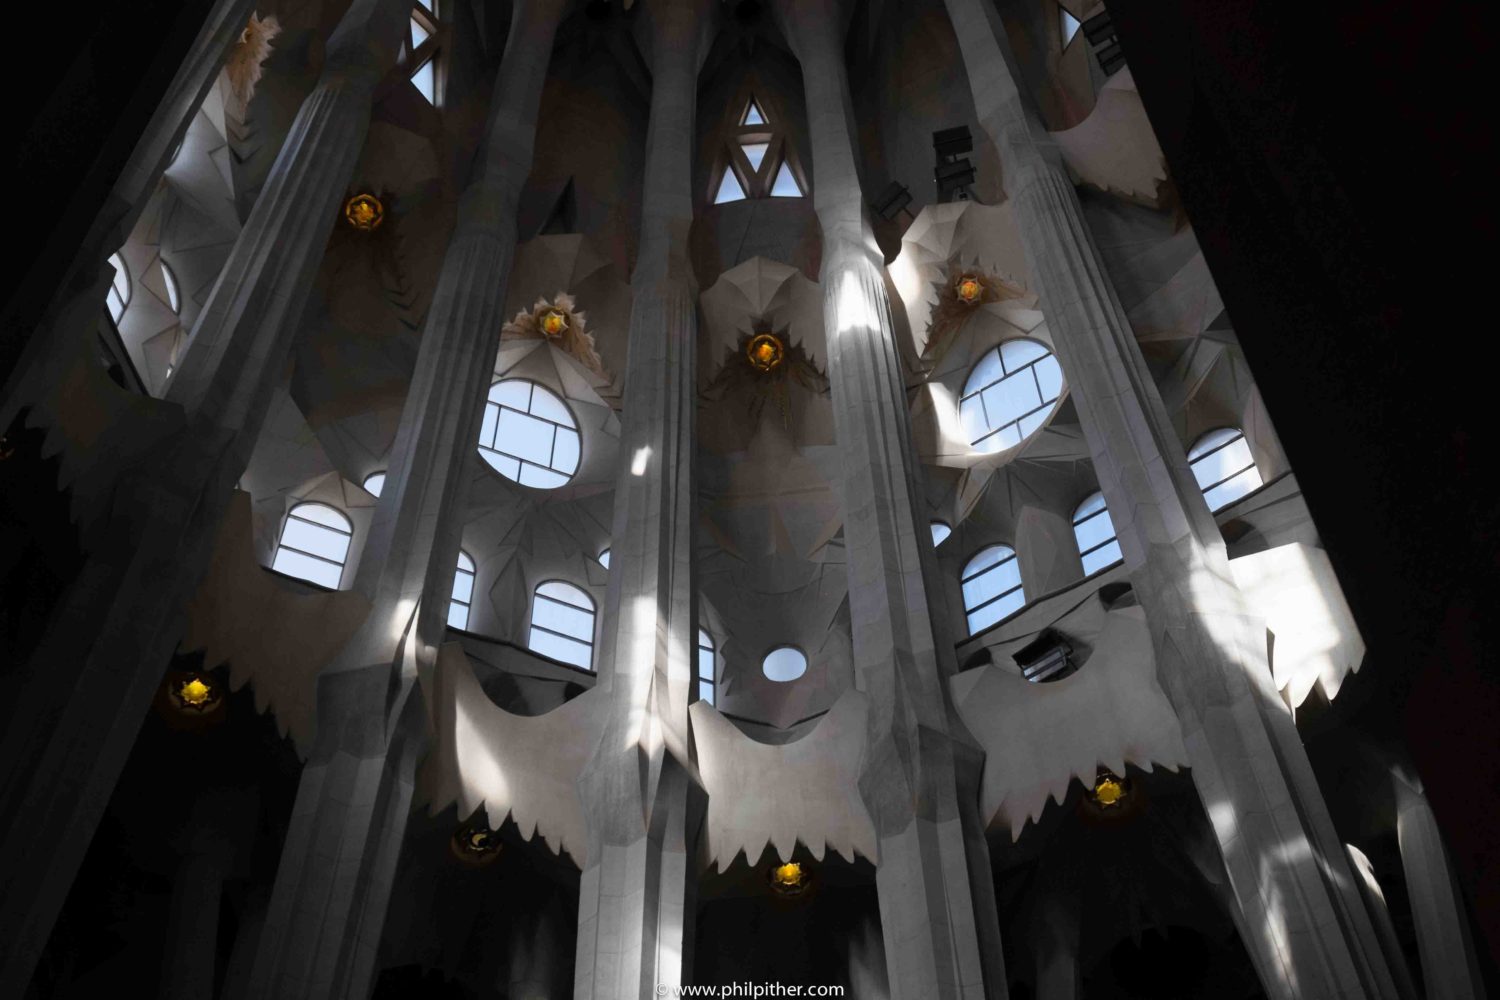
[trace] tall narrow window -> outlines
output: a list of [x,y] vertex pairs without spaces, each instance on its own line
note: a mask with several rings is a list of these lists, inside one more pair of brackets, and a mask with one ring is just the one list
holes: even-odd
[[1188,452],[1189,464],[1212,512],[1217,511],[1241,498],[1263,485],[1263,481],[1243,433],[1237,428],[1221,428],[1206,433],[1197,440]]
[[1056,359],[1046,346],[1035,340],[1018,338],[1006,341],[983,356],[970,373],[960,401],[960,417],[971,446],[979,452],[995,452],[1017,445],[1041,428],[1058,404],[1063,386],[1062,371]]
[[403,47],[405,64],[409,69],[412,83],[427,102],[435,106],[438,102],[439,22],[435,12],[436,6],[429,7],[420,1],[413,4],[408,26],[408,37]]
[[697,663],[699,699],[715,705],[715,649],[712,637],[706,630],[700,629],[698,633],[697,648]]
[[1081,503],[1073,515],[1073,528],[1081,556],[1084,573],[1088,575],[1122,560],[1122,554],[1102,492],[1095,492]]
[[591,598],[578,587],[559,581],[549,581],[539,585],[534,593],[528,645],[531,650],[560,661],[591,670],[594,633],[595,609]]
[[737,125],[730,129],[724,144],[724,167],[713,188],[715,204],[758,198],[802,198],[806,193],[798,167],[792,156],[790,143],[781,125],[770,116],[755,98],[751,97],[740,113]]
[[131,294],[131,282],[128,270],[123,260],[117,252],[108,258],[108,262],[114,269],[114,274],[106,296],[108,308],[113,320],[118,324],[130,300]]
[[325,504],[310,502],[299,504],[291,509],[284,524],[272,565],[273,570],[333,589],[339,588],[352,536],[352,525],[342,512]]
[[461,550],[459,554],[446,622],[450,627],[466,630],[468,625],[476,572],[475,563],[469,555]]
[[530,488],[552,489],[565,485],[579,468],[581,442],[577,422],[561,399],[543,386],[525,380],[509,379],[495,383],[490,390],[480,430],[479,451],[486,462],[504,476]]
[[965,610],[970,634],[976,634],[1024,606],[1025,597],[1015,551],[1007,545],[993,545],[984,549],[972,558],[964,568],[961,580]]

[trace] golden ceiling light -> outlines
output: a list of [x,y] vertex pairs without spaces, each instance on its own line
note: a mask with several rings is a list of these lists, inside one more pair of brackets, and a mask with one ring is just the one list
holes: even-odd
[[12,457],[15,453],[15,448],[6,436],[0,436],[0,461],[4,461]]
[[1090,793],[1091,799],[1103,810],[1119,808],[1129,794],[1129,782],[1106,769],[1100,769]]
[[201,715],[213,710],[222,699],[222,690],[216,681],[208,675],[199,673],[191,673],[173,679],[168,686],[169,697],[174,707],[186,713]]
[[959,300],[967,304],[975,304],[982,298],[984,289],[982,283],[976,275],[963,275],[956,284],[956,293]]
[[763,373],[768,373],[780,367],[785,359],[785,346],[779,338],[770,333],[761,333],[754,336],[747,344],[746,355],[749,362],[755,369]]
[[769,880],[772,890],[783,896],[794,896],[802,894],[811,885],[811,875],[800,862],[788,862],[772,867],[769,873]]
[[476,819],[458,828],[452,838],[451,847],[456,857],[468,864],[483,865],[492,862],[501,852],[502,844],[499,834],[489,828],[483,819]]
[[550,309],[542,314],[539,321],[540,329],[549,338],[558,338],[568,330],[569,326],[567,315],[559,309]]
[[382,224],[384,216],[384,206],[374,194],[360,193],[348,199],[344,207],[344,215],[347,222],[355,229],[366,232],[373,231]]

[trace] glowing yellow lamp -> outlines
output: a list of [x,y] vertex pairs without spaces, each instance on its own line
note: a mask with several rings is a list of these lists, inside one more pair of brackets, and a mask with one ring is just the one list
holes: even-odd
[[544,313],[540,320],[540,326],[543,333],[550,338],[560,337],[568,328],[568,323],[566,315],[557,309],[552,309]]
[[773,867],[770,872],[770,883],[773,890],[782,895],[797,895],[805,891],[810,883],[810,877],[801,864],[796,862],[789,862]]
[[983,292],[983,286],[977,277],[970,275],[965,275],[958,282],[956,288],[958,298],[965,303],[972,304],[978,302]]
[[172,702],[176,708],[185,712],[196,714],[207,713],[219,704],[222,694],[218,686],[209,676],[194,673],[170,682],[168,689]]
[[361,231],[372,231],[380,226],[383,221],[384,209],[381,201],[372,194],[362,193],[349,198],[344,207],[344,215],[347,222],[354,228]]
[[747,359],[754,368],[763,373],[770,373],[784,362],[785,349],[781,340],[771,333],[761,333],[751,339],[746,348]]
[[1103,771],[1096,777],[1096,781],[1091,793],[1093,800],[1102,808],[1107,809],[1118,807],[1128,794],[1128,790],[1123,780],[1111,772]]

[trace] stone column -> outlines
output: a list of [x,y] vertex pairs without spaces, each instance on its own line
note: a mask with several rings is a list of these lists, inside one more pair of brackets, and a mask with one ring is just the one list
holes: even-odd
[[936,558],[921,501],[920,468],[912,443],[909,415],[882,262],[866,216],[857,167],[837,0],[785,0],[777,7],[803,71],[814,167],[812,197],[822,230],[822,287],[835,427],[842,454],[840,476],[857,686],[869,696],[868,744],[859,785],[879,837],[877,884],[892,998],[1005,997],[1006,987],[988,851],[978,813],[978,782],[982,754],[955,714],[947,683],[957,666],[943,606]]
[[[410,763],[425,740],[425,723],[404,735],[385,694],[411,681],[406,662],[427,674],[445,634],[447,609],[459,549],[467,462],[477,446],[477,428],[494,364],[516,238],[516,210],[531,167],[537,115],[555,33],[566,0],[531,0],[516,4],[475,172],[464,192],[428,315],[385,482],[353,586],[371,599],[372,612],[323,673],[320,706],[320,743],[353,726],[365,735],[358,747],[332,743],[302,775],[296,823],[284,849],[249,994],[253,996],[363,996],[357,985],[369,985],[412,791]],[[405,709],[422,718],[415,703]]]
[[649,53],[652,88],[642,199],[640,247],[634,274],[621,444],[622,463],[615,496],[610,575],[602,621],[598,682],[592,696],[605,699],[603,732],[579,782],[588,828],[588,854],[581,881],[574,996],[580,1000],[630,1000],[657,996],[656,985],[679,986],[689,971],[696,877],[689,844],[690,815],[701,809],[702,797],[691,771],[687,709],[695,690],[696,621],[693,536],[695,528],[696,290],[687,254],[693,207],[691,184],[697,76],[712,19],[708,0],[649,0],[637,15],[643,51]]
[[1451,871],[1436,820],[1418,781],[1397,774],[1392,777],[1396,799],[1398,842],[1416,934],[1421,969],[1427,1000],[1484,1000],[1486,993],[1463,901]]
[[980,122],[999,151],[1006,189],[1039,294],[1134,585],[1151,626],[1159,676],[1183,726],[1195,783],[1215,830],[1237,904],[1251,933],[1244,942],[1271,997],[1394,997],[1394,984],[1292,722],[1271,681],[1264,623],[1250,615],[1232,579],[1224,546],[1092,241],[1056,147],[1015,84],[996,13],[980,0],[947,0]]
[[1080,939],[1080,916],[1076,891],[1059,885],[1043,886],[1035,926],[1036,1000],[1078,1000],[1081,996],[1081,978],[1078,962]]
[[300,110],[263,190],[195,327],[191,346],[158,414],[148,429],[160,440],[150,459],[120,478],[109,515],[75,583],[60,603],[29,667],[34,680],[23,693],[0,748],[0,814],[26,819],[8,824],[0,844],[0,995],[22,993],[183,628],[183,605],[202,577],[235,482],[250,455],[286,359],[321,256],[367,131],[374,85],[394,63],[412,0],[354,0],[328,43],[323,76]]
[[218,946],[218,929],[222,891],[231,858],[228,842],[212,841],[192,844],[183,857],[175,874],[165,936],[160,993],[161,1000],[212,1000],[214,993],[214,977]]
[[67,273],[53,295],[20,360],[0,390],[0,428],[7,427],[21,406],[40,395],[83,352],[91,353],[112,274],[106,259],[129,237],[165,170],[171,153],[186,132],[215,81],[230,47],[236,43],[254,7],[254,0],[218,0],[212,6],[187,55],[150,120],[75,255]]
[[[512,923],[506,972],[502,985],[507,1000],[554,1000],[562,995],[559,976],[566,973],[566,957],[560,954],[569,916],[558,895],[554,893],[540,905],[525,906],[517,911],[518,916]],[[512,900],[511,905],[520,904],[521,900]]]

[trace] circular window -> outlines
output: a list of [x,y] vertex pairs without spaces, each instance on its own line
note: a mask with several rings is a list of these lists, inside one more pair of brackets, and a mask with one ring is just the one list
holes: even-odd
[[1003,343],[983,356],[968,376],[960,402],[961,421],[971,446],[980,452],[995,452],[1018,445],[1041,427],[1057,406],[1063,385],[1060,365],[1045,345],[1030,339],[1013,339]]
[[799,678],[806,672],[807,662],[805,654],[794,646],[784,646],[771,650],[763,661],[763,673],[768,679],[778,682],[789,682]]
[[576,420],[561,399],[547,388],[527,380],[509,379],[494,383],[489,393],[480,432],[478,450],[485,461],[504,476],[525,486],[552,490],[565,485],[578,470],[581,452],[581,440]]

